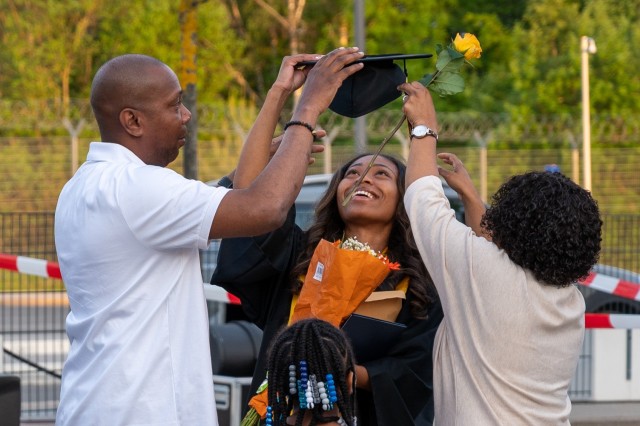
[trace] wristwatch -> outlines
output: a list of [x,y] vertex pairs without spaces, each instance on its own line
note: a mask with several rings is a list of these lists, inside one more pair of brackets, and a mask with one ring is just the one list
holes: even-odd
[[430,128],[424,125],[417,125],[412,129],[411,134],[411,138],[415,138],[420,139],[424,138],[428,136],[431,136],[435,138],[436,142],[438,142],[438,136],[437,132]]

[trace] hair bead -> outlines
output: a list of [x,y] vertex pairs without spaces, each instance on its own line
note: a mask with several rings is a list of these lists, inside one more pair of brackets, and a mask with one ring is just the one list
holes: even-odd
[[305,393],[307,408],[309,409],[313,409],[315,405],[314,402],[311,380],[309,380],[308,379],[306,388]]
[[321,404],[322,404],[322,408],[324,411],[328,411],[332,409],[333,405],[330,401],[326,390],[324,382],[320,381],[317,384],[318,392]]
[[329,389],[329,399],[331,403],[333,403],[337,402],[337,394],[335,386],[335,383],[333,379],[333,375],[331,374],[327,374],[326,376],[328,391]]
[[267,408],[266,418],[265,421],[267,426],[272,426],[273,424],[273,414],[271,405],[268,405]]
[[289,367],[289,392],[292,396],[293,395],[297,393],[296,368],[294,364],[290,364]]
[[302,379],[297,381],[298,393],[298,397],[300,409],[303,410],[307,408],[305,392],[305,390],[302,383]]

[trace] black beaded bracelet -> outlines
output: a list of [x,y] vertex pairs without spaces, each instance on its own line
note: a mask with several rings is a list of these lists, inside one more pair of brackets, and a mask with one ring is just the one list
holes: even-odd
[[302,126],[306,128],[311,132],[315,139],[315,134],[313,126],[311,124],[301,121],[294,120],[287,122],[284,126],[284,131],[286,131],[289,127],[294,126]]
[[233,182],[228,176],[223,176],[217,183],[218,187],[232,188]]

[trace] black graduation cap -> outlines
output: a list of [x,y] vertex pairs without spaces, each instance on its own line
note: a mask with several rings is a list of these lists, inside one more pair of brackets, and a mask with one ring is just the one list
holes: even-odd
[[[362,116],[379,108],[398,98],[402,94],[397,90],[397,86],[405,82],[407,77],[406,62],[404,70],[394,63],[395,60],[402,60],[433,57],[433,54],[384,54],[380,55],[368,55],[353,63],[364,62],[364,67],[359,71],[346,79],[338,90],[329,108],[337,114],[353,118]],[[306,62],[299,65],[310,65],[316,62]]]

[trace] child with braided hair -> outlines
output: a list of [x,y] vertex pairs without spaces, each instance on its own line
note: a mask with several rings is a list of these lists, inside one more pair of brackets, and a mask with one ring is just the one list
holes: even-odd
[[298,321],[280,331],[273,340],[268,359],[268,403],[266,424],[271,426],[288,425],[326,425],[355,426],[355,364],[352,349],[343,332],[329,323],[322,320],[312,318]]

